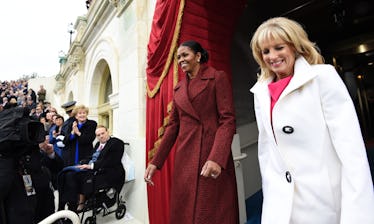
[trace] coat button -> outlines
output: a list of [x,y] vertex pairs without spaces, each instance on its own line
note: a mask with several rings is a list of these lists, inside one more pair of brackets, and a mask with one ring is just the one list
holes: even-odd
[[285,174],[287,182],[290,183],[292,182],[292,178],[290,172],[288,171],[287,170]]
[[289,134],[293,133],[294,131],[293,127],[289,126],[284,126],[282,129],[284,133]]

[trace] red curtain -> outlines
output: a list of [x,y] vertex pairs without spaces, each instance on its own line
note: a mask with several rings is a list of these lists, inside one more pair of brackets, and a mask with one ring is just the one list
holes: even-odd
[[[209,52],[210,58],[208,64],[220,70],[224,70],[231,76],[231,62],[230,64],[231,43],[236,21],[241,12],[244,7],[244,1],[240,0],[233,1],[227,0],[157,0],[155,9],[148,46],[147,86],[146,121],[146,163],[150,161],[153,155],[157,150],[158,143],[162,138],[163,128],[167,122],[168,112],[173,95],[173,87],[184,75],[178,69],[173,55],[179,43],[188,40],[196,40]],[[149,220],[151,224],[169,224],[169,202],[174,156],[174,150],[172,150],[170,155],[160,172],[157,172],[153,179],[155,186],[147,186],[148,198]]]
[[[153,154],[157,148],[157,144],[154,144],[161,138],[164,121],[168,114],[167,110],[169,102],[172,100],[173,80],[173,67],[170,67],[173,59],[173,49],[176,45],[175,40],[173,45],[173,37],[180,32],[175,29],[180,11],[179,9],[181,0],[158,0],[156,4],[148,46],[147,86],[146,119],[146,165],[151,159]],[[169,158],[165,163],[162,170],[154,175],[153,180],[156,185],[147,187],[148,196],[149,224],[169,224],[169,202],[174,153],[172,150]]]

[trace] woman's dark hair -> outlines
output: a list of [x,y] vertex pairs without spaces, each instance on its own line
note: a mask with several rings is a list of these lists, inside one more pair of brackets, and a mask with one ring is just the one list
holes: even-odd
[[64,121],[64,117],[62,115],[56,114],[55,117],[55,119],[62,119],[63,123]]
[[190,41],[186,41],[180,44],[180,46],[184,46],[188,47],[193,51],[196,53],[200,52],[201,53],[201,57],[200,62],[202,64],[208,62],[209,58],[209,55],[207,51],[203,48],[202,47],[199,43],[193,40],[188,40]]

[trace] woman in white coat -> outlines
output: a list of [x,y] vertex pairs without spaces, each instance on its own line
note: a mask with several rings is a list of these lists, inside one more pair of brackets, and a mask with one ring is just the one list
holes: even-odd
[[258,153],[262,178],[263,196],[262,223],[267,224],[330,224],[347,223],[374,224],[374,200],[373,187],[364,144],[354,106],[346,88],[333,66],[324,64],[322,57],[301,26],[295,21],[281,17],[270,19],[258,27],[251,41],[252,52],[256,61],[260,65],[261,71],[258,81],[251,90],[254,94],[255,110],[259,132],[258,147]]

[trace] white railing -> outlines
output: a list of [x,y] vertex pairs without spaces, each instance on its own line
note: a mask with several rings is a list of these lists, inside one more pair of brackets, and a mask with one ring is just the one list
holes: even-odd
[[71,220],[73,224],[80,224],[80,220],[78,215],[76,213],[69,210],[63,210],[56,212],[43,220],[37,224],[51,224],[56,221],[60,219],[62,219],[66,218]]

